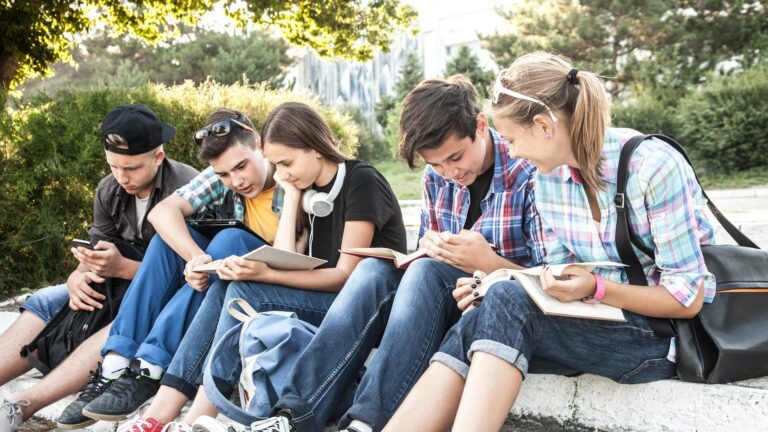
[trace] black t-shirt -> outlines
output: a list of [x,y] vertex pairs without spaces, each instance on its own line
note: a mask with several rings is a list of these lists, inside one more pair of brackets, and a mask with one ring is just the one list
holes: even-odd
[[491,167],[481,174],[472,184],[467,187],[470,194],[470,203],[467,215],[467,218],[464,225],[464,229],[470,229],[479,218],[481,214],[480,204],[482,200],[486,195],[490,187],[494,171],[494,165],[491,165]]
[[[371,221],[375,226],[371,247],[385,247],[406,253],[407,246],[406,233],[398,201],[388,182],[376,169],[362,161],[350,160],[345,162],[346,172],[342,188],[335,200],[332,213],[326,217],[314,217],[313,227],[312,256],[328,260],[321,268],[335,267],[339,257],[345,221]],[[319,192],[329,193],[336,179],[336,176],[330,183],[322,187],[313,187]]]

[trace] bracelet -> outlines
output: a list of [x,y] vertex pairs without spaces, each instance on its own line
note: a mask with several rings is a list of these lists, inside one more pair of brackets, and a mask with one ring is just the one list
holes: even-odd
[[605,286],[605,282],[603,278],[598,274],[593,274],[596,284],[596,289],[595,293],[593,297],[596,302],[600,302],[604,299],[606,291]]

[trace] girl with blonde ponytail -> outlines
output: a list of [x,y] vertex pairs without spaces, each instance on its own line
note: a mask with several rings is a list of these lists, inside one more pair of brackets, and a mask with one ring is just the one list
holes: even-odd
[[[716,281],[705,265],[700,246],[714,242],[714,230],[703,211],[705,201],[693,171],[678,152],[658,139],[642,140],[629,163],[625,200],[632,230],[646,248],[655,251],[652,258],[635,249],[647,278],[648,286],[631,286],[624,270],[618,267],[586,270],[582,267],[568,267],[558,280],[546,269],[541,276],[542,289],[562,302],[575,301],[601,302],[623,309],[626,323],[544,315],[516,281],[494,283],[481,303],[477,302],[476,284],[485,275],[476,271],[473,278],[460,279],[453,294],[460,309],[467,311],[448,333],[431,364],[385,428],[392,431],[498,431],[507,417],[527,373],[546,373],[571,376],[586,373],[604,376],[621,383],[641,383],[675,376],[675,340],[654,333],[647,318],[685,318],[697,315],[703,303],[713,301]],[[538,52],[520,57],[508,68],[500,72],[492,90],[491,113],[497,131],[510,142],[510,156],[528,159],[538,169],[534,196],[541,221],[548,265],[600,261],[622,262],[615,241],[618,161],[623,144],[641,132],[610,127],[610,103],[597,75],[573,67],[564,57]]]

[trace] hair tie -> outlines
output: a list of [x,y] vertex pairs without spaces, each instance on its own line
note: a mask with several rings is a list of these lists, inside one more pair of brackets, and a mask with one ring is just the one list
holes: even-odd
[[567,77],[567,82],[573,85],[574,85],[578,84],[577,77],[579,70],[578,68],[573,68],[568,72]]

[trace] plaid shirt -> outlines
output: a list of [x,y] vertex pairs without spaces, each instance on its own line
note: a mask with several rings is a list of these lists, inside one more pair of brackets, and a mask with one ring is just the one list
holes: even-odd
[[[179,196],[188,202],[192,207],[196,215],[201,215],[224,204],[224,199],[228,189],[214,171],[212,167],[208,167],[191,181],[174,192],[173,196]],[[276,185],[272,203],[272,211],[279,216],[282,207],[283,193],[282,189]],[[234,194],[234,218],[243,222],[244,216],[244,208],[243,199],[240,195]]]
[[[630,161],[627,185],[627,198],[631,226],[643,245],[655,251],[655,261],[633,247],[641,262],[650,285],[662,285],[683,305],[690,306],[696,297],[698,285],[703,282],[706,302],[711,302],[715,293],[715,278],[707,269],[699,246],[714,243],[714,229],[704,213],[706,202],[690,166],[677,151],[661,140],[645,140],[635,151]],[[607,132],[602,154],[602,166],[605,189],[596,191],[601,214],[598,233],[578,171],[567,166],[561,166],[546,174],[539,173],[536,180],[536,205],[542,221],[547,252],[546,261],[551,264],[574,262],[607,261],[621,262],[615,242],[617,215],[613,200],[616,191],[617,173],[621,149],[626,140],[640,133],[632,130],[611,128]],[[596,269],[606,279],[624,283],[629,282],[623,269]]]
[[[497,254],[523,267],[533,267],[543,262],[544,254],[540,221],[533,204],[533,182],[536,170],[530,163],[522,159],[508,158],[508,142],[491,129],[495,158],[493,177],[487,194],[480,204],[481,214],[471,229],[480,233],[492,244],[496,246]],[[419,239],[428,229],[439,232],[446,231],[456,234],[463,230],[470,204],[470,194],[468,188],[438,175],[429,165],[425,168],[422,180],[423,203]]]

